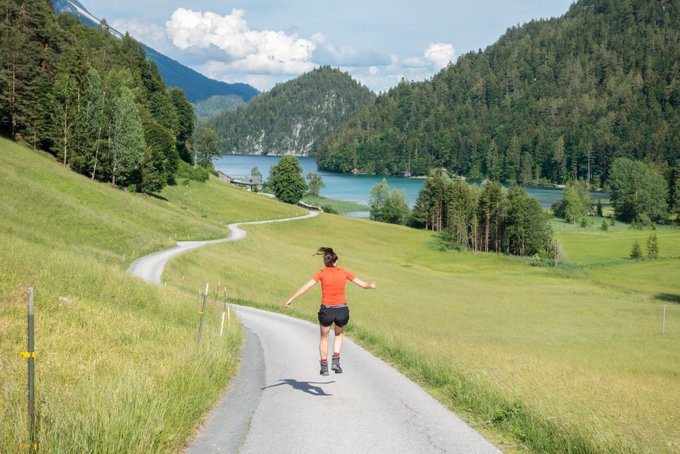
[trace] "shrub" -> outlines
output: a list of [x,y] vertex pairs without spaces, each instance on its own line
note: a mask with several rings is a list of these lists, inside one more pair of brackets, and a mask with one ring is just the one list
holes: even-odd
[[[182,161],[179,166],[176,177],[178,179],[191,180],[195,181],[204,182],[208,181],[210,173],[208,170],[199,167],[195,167]],[[186,187],[189,184],[184,183]]]
[[630,254],[630,258],[633,259],[638,259],[642,257],[642,251],[640,245],[637,240],[635,241],[631,250]]
[[658,241],[655,232],[648,237],[647,242],[647,252],[648,257],[652,259],[656,259],[658,256]]

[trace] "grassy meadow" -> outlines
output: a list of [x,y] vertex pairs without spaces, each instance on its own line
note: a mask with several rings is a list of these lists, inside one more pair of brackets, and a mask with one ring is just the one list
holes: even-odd
[[[0,417],[0,451],[17,452],[26,441],[26,361],[18,356],[25,348],[26,288],[36,288],[37,399],[40,449],[45,452],[178,452],[236,371],[241,334],[235,323],[219,338],[220,309],[210,300],[202,345],[196,345],[200,289],[208,282],[226,285],[229,299],[281,311],[283,302],[322,266],[321,258],[312,256],[319,246],[334,246],[343,265],[365,280],[378,282],[375,292],[348,287],[353,320],[348,331],[353,338],[404,371],[506,451],[575,452],[680,452],[680,360],[680,229],[657,228],[659,260],[628,260],[634,240],[644,247],[651,230],[638,231],[618,222],[602,232],[598,218],[587,229],[553,220],[555,234],[567,254],[567,264],[555,268],[530,266],[528,260],[493,254],[442,252],[430,232],[325,214],[299,222],[247,226],[248,236],[242,241],[209,246],[176,258],[166,268],[165,287],[151,286],[124,273],[133,259],[173,245],[176,240],[225,237],[228,222],[295,216],[305,211],[215,181],[168,187],[157,198],[131,194],[96,183],[63,168],[50,157],[0,139]],[[288,313],[314,321],[321,290],[318,286],[296,301]],[[667,305],[666,335],[661,334],[662,305]],[[349,356],[343,365],[352,370]]]
[[323,207],[325,209],[330,208],[336,212],[341,214],[343,213],[355,211],[367,211],[371,210],[369,206],[354,202],[337,200],[321,196],[318,196],[307,194],[303,198],[303,202],[307,203],[311,205]]
[[[232,299],[275,310],[322,266],[321,258],[312,256],[319,246],[332,246],[340,255],[340,263],[365,280],[376,280],[379,288],[372,292],[348,285],[352,319],[349,331],[353,338],[403,370],[490,437],[505,451],[574,452],[680,452],[680,362],[677,355],[680,350],[680,230],[658,229],[660,260],[627,260],[634,239],[643,245],[651,231],[630,230],[621,223],[604,232],[597,225],[584,229],[555,221],[554,228],[569,257],[568,265],[555,268],[530,266],[528,261],[499,255],[439,251],[431,233],[326,214],[316,218],[292,223],[247,226],[248,237],[241,242],[216,245],[181,256],[166,268],[165,281],[193,293],[206,281],[226,283]],[[290,313],[313,321],[321,296],[318,285],[296,301]],[[666,335],[661,334],[662,305],[667,306]],[[351,370],[351,358],[345,358],[346,369]]]
[[236,371],[242,333],[234,323],[219,337],[220,310],[212,301],[207,310],[202,342],[197,346],[199,298],[171,287],[159,288],[127,275],[125,271],[134,258],[172,246],[175,240],[225,237],[227,222],[285,217],[305,212],[215,181],[168,187],[158,198],[132,194],[90,180],[63,168],[51,157],[0,138],[0,452],[25,452],[28,428],[26,409],[26,360],[18,355],[26,349],[26,304],[28,287],[35,287],[36,319],[36,401],[38,416],[37,434],[41,452],[64,452],[136,453],[179,452]]

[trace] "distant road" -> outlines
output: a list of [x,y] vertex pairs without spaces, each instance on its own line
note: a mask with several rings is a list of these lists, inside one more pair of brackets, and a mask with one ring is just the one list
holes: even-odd
[[[283,315],[231,304],[245,329],[245,341],[241,356],[239,373],[231,382],[227,391],[210,413],[203,427],[187,448],[186,453],[273,453],[282,454],[327,452],[340,453],[500,453],[495,447],[414,383],[390,366],[347,339],[343,345],[342,364],[346,373],[325,377],[319,376],[318,355],[318,325]],[[298,220],[316,216],[316,211],[305,216],[269,221],[247,222],[228,225],[232,236],[220,240],[178,243],[177,247],[141,258],[131,265],[127,272],[159,285],[164,265],[172,257],[207,244],[241,239],[247,234],[238,226]]]
[[305,219],[317,216],[318,212],[311,211],[306,215],[297,217],[260,221],[245,222],[229,224],[230,236],[222,239],[201,241],[187,241],[177,242],[177,246],[173,248],[157,252],[141,258],[133,262],[127,270],[129,274],[139,277],[149,282],[161,285],[161,278],[165,265],[171,258],[189,251],[203,246],[209,244],[240,240],[246,236],[246,232],[238,227],[242,225],[253,225],[277,222],[282,222]]

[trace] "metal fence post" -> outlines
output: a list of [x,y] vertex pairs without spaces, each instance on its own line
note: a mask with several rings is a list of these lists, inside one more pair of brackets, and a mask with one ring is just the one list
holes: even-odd
[[29,425],[30,452],[37,452],[37,444],[35,438],[35,351],[34,328],[34,288],[28,288],[28,326],[27,331],[28,335],[27,350],[20,355],[28,360],[28,403]]

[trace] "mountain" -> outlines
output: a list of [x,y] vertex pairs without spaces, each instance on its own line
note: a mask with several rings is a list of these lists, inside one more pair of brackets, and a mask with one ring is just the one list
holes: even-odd
[[194,110],[199,121],[206,120],[211,117],[216,115],[225,110],[233,110],[244,104],[243,98],[233,95],[215,95],[201,101],[194,103]]
[[562,182],[574,178],[583,178],[597,184],[605,181],[612,162],[617,156],[656,162],[663,170],[680,162],[680,31],[680,0],[579,0],[560,18],[535,21],[510,29],[494,44],[482,51],[468,53],[428,81],[417,83],[403,82],[356,115],[319,147],[317,157],[321,169],[349,172],[355,169],[363,172],[383,174],[427,174],[432,168],[442,167],[461,175],[513,182]]
[[[143,45],[148,58],[155,62],[165,83],[169,86],[181,88],[190,102],[194,103],[217,95],[222,96],[239,96],[245,103],[260,92],[248,84],[239,83],[231,84],[211,79],[168,57],[148,46]],[[78,17],[81,22],[89,26],[96,28],[101,26],[106,28],[109,32],[120,39],[124,35],[93,15],[78,0],[52,0],[53,6],[57,15],[65,13]]]
[[205,124],[215,130],[220,138],[226,152],[236,152],[250,154],[266,154],[279,155],[289,153],[306,156],[314,151],[315,145],[361,108],[373,103],[375,96],[369,89],[361,85],[344,72],[324,66],[302,75],[295,79],[275,86],[271,91],[261,94],[245,105],[236,110],[223,112],[208,120]]

